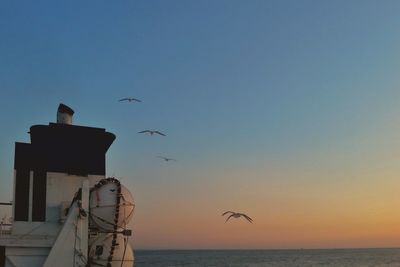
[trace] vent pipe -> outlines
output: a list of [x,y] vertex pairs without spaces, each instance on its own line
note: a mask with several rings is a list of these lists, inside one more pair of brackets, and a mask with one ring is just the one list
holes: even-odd
[[57,123],[62,124],[66,124],[71,125],[72,123],[72,119],[74,112],[71,108],[61,103],[58,108],[57,113]]

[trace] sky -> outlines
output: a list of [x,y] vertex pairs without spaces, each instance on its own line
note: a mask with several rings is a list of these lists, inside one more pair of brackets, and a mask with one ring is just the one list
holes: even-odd
[[[327,248],[350,247],[400,247],[399,179],[400,169],[400,30],[400,1],[382,1],[258,1],[214,0],[198,1],[0,1],[0,201],[12,200],[14,142],[29,142],[28,130],[31,125],[55,122],[58,103],[64,103],[75,110],[74,124],[104,128],[118,136],[107,154],[107,176],[116,176],[134,195],[137,206],[132,224],[134,249],[211,248]],[[254,219],[253,225],[241,219],[226,222],[221,215],[226,210],[244,212]],[[136,134],[143,129],[157,129],[166,133],[166,137],[150,137]],[[140,98],[142,103],[117,102],[124,97]],[[156,156],[174,157],[178,162],[164,162]]]

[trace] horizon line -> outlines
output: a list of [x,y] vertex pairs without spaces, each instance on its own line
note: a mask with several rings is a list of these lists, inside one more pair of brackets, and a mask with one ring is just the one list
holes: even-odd
[[211,250],[216,251],[220,250],[221,251],[225,251],[230,250],[235,251],[242,250],[266,250],[264,251],[271,250],[269,251],[278,250],[351,250],[349,249],[355,250],[359,250],[380,249],[400,249],[400,247],[338,247],[336,248],[135,248],[135,251],[156,251],[154,250],[163,251],[196,251],[200,250],[207,251]]

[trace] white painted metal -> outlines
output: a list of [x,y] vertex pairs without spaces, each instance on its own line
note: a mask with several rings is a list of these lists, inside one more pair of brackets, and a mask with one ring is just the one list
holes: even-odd
[[[79,200],[76,200],[70,209],[68,216],[43,266],[44,267],[51,267],[56,266],[61,267],[86,266],[87,262],[87,249],[88,245],[87,241],[88,229],[88,216],[85,217]],[[88,183],[83,182],[83,186],[87,189],[82,188],[82,192],[88,190]],[[88,194],[86,194],[87,198]]]
[[63,201],[62,203],[61,201],[59,212],[60,216],[58,217],[60,218],[59,221],[61,224],[64,223],[67,217],[68,210],[71,204],[71,201]]
[[[73,176],[62,173],[47,173],[47,213],[45,222],[13,222],[12,234],[0,237],[0,245],[6,246],[6,266],[19,267],[59,266],[64,267],[86,266],[90,257],[98,263],[103,264],[107,263],[112,244],[113,234],[97,233],[95,238],[88,240],[89,234],[88,226],[89,222],[91,199],[95,195],[90,193],[90,187],[92,187],[104,177],[100,176]],[[114,245],[112,266],[132,267],[134,263],[133,250],[127,242],[127,237],[116,233]],[[115,216],[118,183],[107,183],[97,189],[104,202],[100,202],[99,210],[107,210]],[[132,216],[134,209],[133,195],[121,184],[121,200],[119,208],[119,226],[124,228]],[[74,196],[81,187],[81,206],[76,200],[70,210],[64,222],[59,211],[64,209]],[[95,248],[100,245],[104,246],[102,255],[95,255]],[[106,208],[112,206],[113,212]],[[109,206],[110,202],[114,204]],[[86,218],[83,214],[87,214]]]
[[6,247],[6,253],[7,255],[5,265],[6,267],[25,266],[29,266],[36,267],[42,266],[49,252],[49,248],[42,248],[38,247],[36,248]]
[[[75,253],[74,246],[76,239],[76,226],[78,218],[79,212],[79,207],[76,201],[70,209],[68,216],[61,231],[58,236],[56,241],[49,254],[43,266],[44,267],[51,267],[55,266],[64,267],[68,267],[75,266]],[[60,260],[61,254],[62,256],[62,260]]]
[[[11,234],[0,236],[0,246],[6,246],[6,256],[7,266],[29,267],[42,266],[47,255],[59,235],[60,231],[65,225],[60,212],[61,206],[69,206],[76,192],[82,187],[82,183],[86,184],[83,191],[83,197],[86,195],[87,200],[82,204],[86,205],[85,211],[88,211],[89,188],[105,177],[100,175],[79,176],[71,175],[64,173],[48,172],[46,177],[47,181],[46,204],[46,222],[31,222],[32,198],[32,171],[30,177],[30,184],[29,221],[23,221],[13,222]],[[33,251],[38,247],[46,248],[46,255],[27,257],[22,251],[20,256],[16,255],[8,257],[9,249],[28,248]],[[82,249],[83,253],[87,255],[88,229],[88,219],[86,219],[86,226],[81,228],[81,233],[86,246]],[[58,254],[58,259],[61,257]]]
[[71,115],[67,113],[63,113],[59,111],[57,111],[57,123],[64,124],[72,125],[72,115]]
[[[113,240],[113,234],[102,234],[93,242],[91,244],[89,252],[89,256],[95,265],[93,266],[99,266],[122,267],[134,267],[134,256],[133,251],[129,243],[127,238],[119,234],[116,238],[114,247],[112,248]],[[107,265],[109,255],[113,248],[112,260],[109,265]],[[97,253],[99,255],[96,255],[96,250],[100,247],[102,247],[100,251],[103,253]]]
[[82,184],[81,203],[81,214],[83,211],[86,216],[80,215],[81,219],[79,222],[79,226],[78,231],[79,229],[80,243],[80,249],[82,257],[85,258],[86,262],[88,261],[88,249],[89,227],[89,198],[90,194],[89,181],[88,179],[85,179]]
[[[115,219],[117,210],[118,189],[118,185],[112,182],[108,182],[92,191],[90,197],[90,208],[91,218],[94,224],[98,227],[103,230],[109,231],[114,230]],[[126,226],[132,218],[133,216],[135,204],[134,203],[133,197],[129,190],[125,187],[121,185],[121,196],[119,205],[118,214],[117,226],[120,228],[126,228]]]

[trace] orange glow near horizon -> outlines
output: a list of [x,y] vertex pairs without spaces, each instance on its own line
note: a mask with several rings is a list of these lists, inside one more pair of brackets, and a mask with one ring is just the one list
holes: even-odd
[[[400,243],[400,215],[397,211],[400,198],[398,191],[400,184],[396,176],[381,172],[365,174],[359,179],[339,180],[332,179],[327,183],[328,177],[324,177],[325,183],[310,183],[311,176],[306,177],[298,173],[295,180],[283,180],[279,182],[260,178],[264,175],[262,171],[252,175],[235,194],[234,189],[243,173],[230,174],[231,185],[220,184],[227,178],[217,179],[206,188],[198,188],[190,194],[184,190],[175,192],[174,198],[169,199],[157,196],[164,201],[153,205],[142,211],[139,204],[133,227],[135,234],[135,245],[139,248],[164,248],[168,249],[213,248],[240,249],[318,248],[381,247],[398,247]],[[254,219],[253,225],[242,219],[232,220],[226,223],[221,213],[230,209],[246,213]],[[173,192],[174,188],[164,190]],[[207,196],[200,193],[207,191]],[[263,181],[256,184],[254,180]]]

